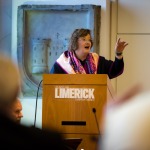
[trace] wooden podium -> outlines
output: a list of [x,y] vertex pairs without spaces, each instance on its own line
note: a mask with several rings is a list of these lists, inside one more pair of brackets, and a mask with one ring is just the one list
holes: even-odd
[[113,99],[115,95],[109,79],[107,75],[103,74],[63,74],[43,74],[43,81],[42,114],[42,128],[53,128],[59,130],[63,134],[66,139],[80,139],[82,140],[77,149],[92,150],[97,150],[97,141],[100,134],[103,134],[103,128],[102,124],[103,118],[103,108],[107,103],[107,99]]

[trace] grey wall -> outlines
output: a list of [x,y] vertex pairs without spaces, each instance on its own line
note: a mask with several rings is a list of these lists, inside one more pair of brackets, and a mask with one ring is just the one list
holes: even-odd
[[[63,1],[59,0],[44,0],[46,1],[40,0],[35,0],[36,4],[39,1],[43,2],[47,1],[48,4],[69,4],[73,5],[80,4],[93,4],[100,5],[102,6],[101,15],[102,24],[101,29],[101,33],[102,37],[100,41],[101,41],[101,53],[105,56],[109,57],[109,25],[109,16],[109,0],[102,0],[104,1],[98,0],[92,0],[94,1],[88,0],[81,0],[83,1],[77,0],[67,0]],[[11,55],[13,59],[17,61],[17,55],[16,57],[17,51],[17,7],[25,3],[28,0],[12,0],[14,1],[8,0],[0,0],[0,4],[2,4],[10,8],[2,9],[1,8],[2,5],[0,5],[0,11],[5,12],[5,10],[9,10],[12,9],[12,20],[9,21],[11,22],[7,24],[5,21],[4,25],[6,26],[6,24],[10,26],[9,30],[11,34],[11,29],[12,31],[12,36],[10,33],[10,40],[9,44],[7,42],[7,46],[9,45],[9,47],[6,52],[10,54],[8,55]],[[22,103],[23,107],[23,114],[24,116],[22,120],[22,124],[29,125],[33,125],[34,123],[35,117],[35,113],[36,97],[30,98],[32,97],[28,98],[21,98]],[[37,127],[41,128],[42,122],[42,100],[40,97],[38,100],[36,116],[37,116],[36,123],[36,127]],[[4,19],[0,19],[0,22],[6,20]],[[5,41],[8,42],[8,40]],[[11,15],[11,10],[10,13]],[[0,44],[1,46],[1,42]]]
[[11,56],[11,34],[12,18],[12,0],[0,0],[0,51],[2,51],[6,54],[10,56]]

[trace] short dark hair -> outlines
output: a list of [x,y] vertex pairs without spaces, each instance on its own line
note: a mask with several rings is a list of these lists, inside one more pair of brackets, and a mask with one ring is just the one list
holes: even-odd
[[[74,51],[78,49],[78,40],[80,37],[84,37],[89,34],[91,37],[91,31],[88,29],[81,28],[79,29],[75,29],[71,36],[69,45],[69,49],[70,51]],[[93,46],[93,42],[91,38],[91,48]]]

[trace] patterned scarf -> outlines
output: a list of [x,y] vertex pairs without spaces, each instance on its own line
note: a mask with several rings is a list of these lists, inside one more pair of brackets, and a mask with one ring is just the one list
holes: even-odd
[[[85,70],[81,63],[79,59],[77,59],[74,53],[74,52],[69,51],[70,62],[69,62],[72,67],[74,70],[76,74],[86,74]],[[89,74],[96,74],[96,66],[94,60],[94,59],[91,53],[89,53],[86,59],[86,63],[88,68]]]

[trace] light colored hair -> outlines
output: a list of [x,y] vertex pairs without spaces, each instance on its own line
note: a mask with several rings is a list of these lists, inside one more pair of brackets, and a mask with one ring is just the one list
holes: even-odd
[[[88,29],[80,28],[82,29],[75,29],[71,36],[69,45],[69,49],[70,51],[74,51],[78,49],[78,40],[80,37],[84,37],[88,35],[88,33],[91,37],[91,31]],[[91,48],[93,45],[92,36],[91,39]]]
[[0,54],[0,106],[5,106],[3,105],[9,104],[14,100],[15,100],[18,95],[20,91],[21,83],[21,79],[19,69],[16,64],[11,58],[6,56],[7,55]]

